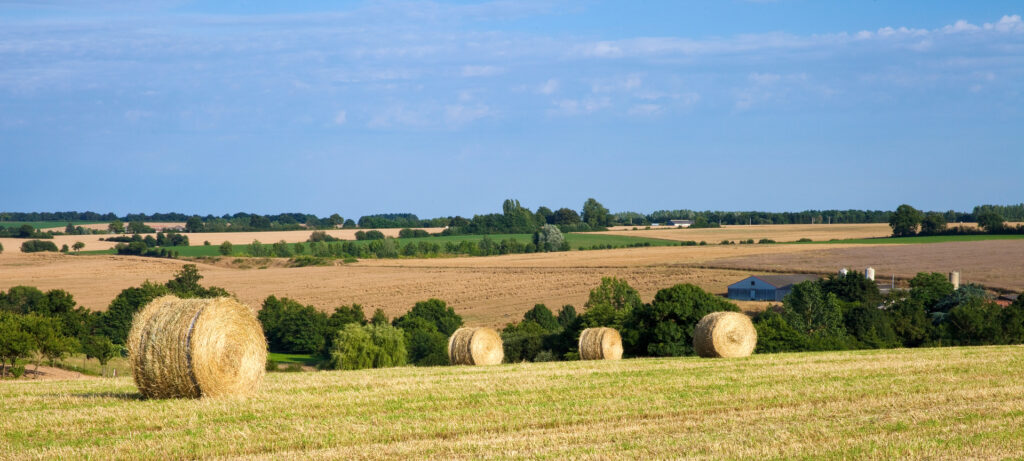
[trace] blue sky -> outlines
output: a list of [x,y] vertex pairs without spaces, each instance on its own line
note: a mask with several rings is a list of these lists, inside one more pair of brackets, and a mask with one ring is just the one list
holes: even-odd
[[518,198],[526,206],[579,207],[592,196],[612,210],[702,209],[790,211],[829,208],[893,209],[903,202],[931,210],[970,210],[975,204],[1024,202],[1024,4],[1014,1],[966,2],[700,1],[574,2],[262,2],[258,8],[242,3],[79,1],[0,1],[0,161],[4,195],[0,209],[11,211],[93,210],[101,212],[272,213],[295,211],[350,217],[382,212],[412,212],[424,217],[495,212],[505,198]]

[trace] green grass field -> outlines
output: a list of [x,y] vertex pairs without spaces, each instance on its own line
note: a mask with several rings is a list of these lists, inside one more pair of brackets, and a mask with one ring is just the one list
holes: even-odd
[[172,459],[215,457],[245,459],[430,458],[831,459],[982,459],[1019,458],[1024,451],[1024,346],[781,354],[722,360],[690,358],[639,359],[610,362],[566,362],[470,367],[397,368],[376,370],[269,374],[259,395],[249,399],[141,400],[130,378],[0,383],[4,414],[0,421],[0,457],[14,459],[39,458]]
[[268,359],[275,361],[280,364],[298,363],[303,365],[314,366],[317,364],[318,360],[313,355],[309,354],[276,353],[272,352],[268,354]]
[[[580,233],[568,233],[565,237],[574,251],[580,247],[589,248],[596,245],[610,245],[618,247],[648,243],[652,246],[663,246],[678,245],[675,241],[669,240],[639,237]],[[181,257],[221,256],[219,249],[220,242],[216,242],[216,235],[211,233],[210,245],[201,245],[167,247],[168,250],[178,251]],[[460,236],[448,236],[396,239],[402,245],[424,241],[444,245],[448,242],[456,242],[467,241],[478,242],[483,239],[484,235],[464,235]],[[496,234],[487,236],[496,242],[506,239],[512,239],[525,243],[532,241],[532,234]],[[240,244],[233,246],[232,256],[244,256],[249,250],[249,245]],[[84,251],[80,254],[113,254],[115,250],[97,250],[95,251]],[[363,245],[368,245],[372,241],[365,240],[356,242]],[[261,240],[263,245],[275,243]],[[304,243],[308,255],[308,243]],[[295,244],[289,244],[293,249]],[[202,243],[199,241],[191,243]]]
[[790,244],[821,244],[825,243],[832,244],[918,244],[952,242],[968,242],[988,240],[1009,240],[1024,239],[1024,234],[1010,234],[1006,235],[996,234],[979,234],[977,235],[951,235],[929,236],[897,237],[853,239],[847,239],[824,241],[802,242],[784,242]]

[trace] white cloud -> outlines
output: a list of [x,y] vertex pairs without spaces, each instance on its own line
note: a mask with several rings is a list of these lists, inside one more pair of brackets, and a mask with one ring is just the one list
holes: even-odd
[[555,93],[559,88],[559,81],[555,79],[550,79],[545,82],[539,87],[538,92],[542,94],[549,95]]
[[1000,32],[1024,32],[1024,23],[1022,20],[1020,15],[1011,15],[1013,16],[1004,15],[999,21],[994,24],[990,23],[985,23],[982,27],[986,30],[994,30]]
[[387,128],[395,126],[423,126],[427,124],[427,118],[419,112],[412,110],[401,105],[395,105],[387,108],[376,113],[367,123],[367,127],[372,128]]
[[459,104],[446,106],[445,111],[445,121],[450,125],[461,125],[472,122],[476,120],[494,115],[490,107],[482,104],[470,105]]
[[587,97],[580,99],[563,99],[554,102],[556,108],[553,113],[564,115],[580,115],[593,113],[611,106],[611,102],[610,98],[604,97],[597,98],[593,97]]
[[483,65],[468,65],[461,68],[461,75],[464,77],[482,77],[498,75],[504,72],[503,68],[495,66]]
[[639,116],[649,116],[658,115],[662,113],[663,109],[660,105],[654,104],[639,104],[631,107],[628,111],[628,115]]
[[969,32],[976,31],[981,29],[981,27],[968,23],[966,20],[957,20],[954,24],[945,26],[942,29],[943,32],[948,33]]
[[340,110],[335,116],[333,120],[336,125],[344,125],[347,121],[347,114],[345,110]]

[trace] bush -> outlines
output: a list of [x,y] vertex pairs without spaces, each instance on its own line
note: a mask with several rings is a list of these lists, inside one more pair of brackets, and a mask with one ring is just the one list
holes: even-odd
[[16,365],[9,369],[12,376],[16,379],[20,378],[25,374],[26,370],[24,365]]
[[325,335],[328,331],[328,319],[326,314],[317,310],[312,306],[305,306],[288,298],[279,299],[274,296],[269,296],[264,302],[258,314],[258,318],[263,328],[269,347],[272,351],[294,353],[319,353],[325,345]]
[[634,289],[624,280],[613,277],[603,277],[600,285],[591,291],[586,305],[587,310],[583,317],[583,324],[587,327],[611,327],[623,332],[623,326],[630,317],[634,309],[638,309],[643,305],[638,292]]
[[221,255],[228,256],[232,254],[233,248],[233,244],[228,241],[224,241],[219,247],[218,251]]
[[550,224],[544,224],[538,231],[533,234],[533,242],[539,251],[564,251],[568,250],[568,244],[559,228]]
[[443,365],[448,364],[447,351],[447,341],[449,336],[463,324],[461,316],[455,314],[454,310],[443,301],[438,299],[418,302],[409,312],[393,321],[393,325],[402,329],[405,335],[409,362],[419,366]]
[[812,242],[813,240],[809,238],[801,238],[796,242]]
[[681,284],[658,291],[651,303],[636,308],[623,333],[623,339],[628,351],[635,355],[668,356],[693,355],[693,332],[696,325],[705,315],[713,312],[724,311],[739,312],[739,307],[719,297],[706,292],[697,286],[689,284]]
[[3,251],[3,246],[4,245],[0,244],[0,253],[4,252]]
[[761,238],[758,243],[761,244],[771,244],[776,243],[776,241],[766,238]]
[[405,365],[407,358],[407,353],[404,334],[400,329],[387,325],[361,325],[350,323],[336,333],[333,342],[328,359],[324,364],[324,368],[351,370],[369,368],[379,368]]
[[47,251],[57,252],[58,249],[54,242],[50,241],[34,240],[29,240],[22,243],[21,250],[24,253],[40,252]]
[[429,233],[422,229],[416,229],[404,228],[399,231],[398,238],[416,238],[429,237]]
[[770,353],[794,351],[803,351],[809,349],[807,341],[801,333],[797,331],[788,324],[779,312],[773,309],[769,309],[756,317],[753,322],[757,331],[758,339],[755,353]]
[[341,239],[336,238],[328,234],[324,231],[313,231],[307,241],[310,242],[329,242],[340,241]]
[[534,357],[533,362],[547,362],[558,361],[559,359],[551,350],[545,350],[540,352]]

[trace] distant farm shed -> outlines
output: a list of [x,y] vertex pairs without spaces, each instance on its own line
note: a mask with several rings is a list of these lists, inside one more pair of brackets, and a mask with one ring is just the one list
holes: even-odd
[[775,275],[751,276],[728,286],[728,298],[735,300],[780,301],[792,290],[793,285],[810,280],[818,280],[819,276],[807,274],[794,274],[792,275]]
[[693,224],[693,220],[670,220],[668,225],[674,227],[688,228],[689,227]]

